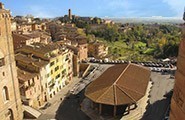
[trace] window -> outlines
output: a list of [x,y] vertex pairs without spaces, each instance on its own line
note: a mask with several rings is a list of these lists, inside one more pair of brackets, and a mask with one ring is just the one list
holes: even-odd
[[32,79],[32,83],[34,83],[35,82],[33,77]]
[[3,72],[2,75],[5,76],[5,72]]
[[60,76],[60,74],[58,74],[55,79],[58,79]]
[[28,86],[32,85],[31,84],[29,79],[28,82]]
[[37,74],[37,80],[39,80],[39,76]]
[[57,66],[56,68],[55,66],[55,71],[59,70],[59,66]]
[[34,91],[36,94],[36,87],[34,87]]
[[50,74],[48,72],[47,77],[48,79],[50,75]]
[[3,87],[3,95],[4,101],[5,101],[9,100],[9,96],[8,89],[5,85],[5,87]]
[[56,63],[54,61],[50,63],[50,67],[54,65]]
[[0,61],[0,67],[5,65],[4,58],[1,58]]
[[53,74],[53,70],[51,70],[51,76]]

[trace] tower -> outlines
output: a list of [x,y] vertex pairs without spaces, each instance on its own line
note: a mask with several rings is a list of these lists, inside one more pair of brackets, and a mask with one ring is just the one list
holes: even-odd
[[71,21],[72,18],[71,9],[69,9],[68,12],[68,16]]
[[[171,107],[170,116],[170,120],[180,120],[185,118],[185,78],[184,80],[185,76],[185,70],[184,72],[185,66],[185,27],[183,24],[182,28],[183,34],[182,32],[183,36],[181,42],[179,46],[179,51],[177,61],[177,70],[175,74],[175,83],[174,87],[173,94],[171,101]],[[184,13],[183,19],[185,20],[185,10]]]
[[20,120],[23,118],[23,114],[22,110],[21,101],[19,90],[19,87],[17,77],[17,72],[15,64],[14,54],[13,47],[12,35],[11,28],[11,18],[10,11],[5,9],[4,10],[4,6],[0,1],[0,93],[1,91],[0,98],[0,120],[8,120],[6,119],[13,120]]

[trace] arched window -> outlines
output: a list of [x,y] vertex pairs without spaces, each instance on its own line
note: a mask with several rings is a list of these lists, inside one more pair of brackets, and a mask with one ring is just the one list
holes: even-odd
[[5,115],[6,116],[6,120],[14,120],[13,113],[14,112],[10,109],[9,108]]
[[3,95],[4,101],[5,101],[9,100],[9,96],[8,89],[5,85],[3,88]]
[[[4,55],[1,49],[0,49],[0,67],[5,65],[5,61],[4,61]],[[1,32],[1,31],[0,31]],[[0,34],[1,34],[1,33]]]

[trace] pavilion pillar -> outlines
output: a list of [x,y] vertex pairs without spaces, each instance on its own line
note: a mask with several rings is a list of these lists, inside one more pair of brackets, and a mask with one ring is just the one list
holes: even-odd
[[117,107],[118,106],[114,105],[114,113],[113,114],[115,118],[117,111]]
[[134,107],[134,109],[137,108],[137,104],[135,102]]
[[91,102],[91,108],[94,109],[94,104],[95,103]]
[[128,106],[128,115],[130,112],[130,103]]
[[102,104],[99,104],[99,113],[101,116],[102,112]]

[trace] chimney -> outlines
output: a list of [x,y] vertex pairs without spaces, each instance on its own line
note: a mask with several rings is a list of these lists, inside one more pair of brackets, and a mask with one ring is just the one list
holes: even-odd
[[4,9],[4,5],[1,1],[0,4],[0,9]]

